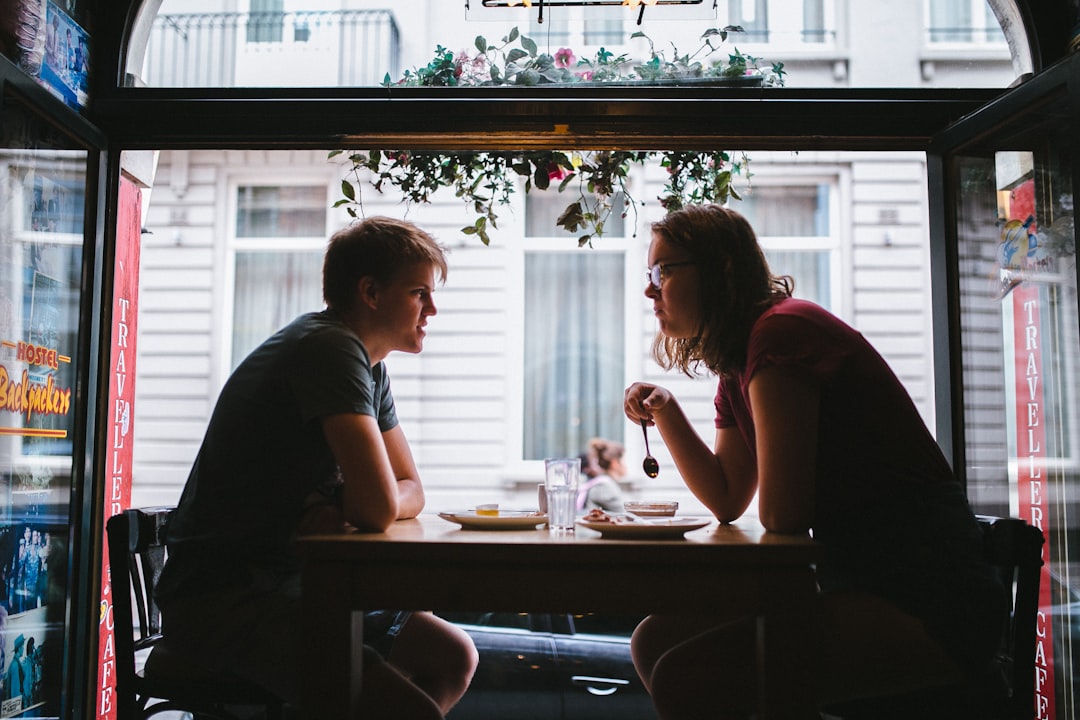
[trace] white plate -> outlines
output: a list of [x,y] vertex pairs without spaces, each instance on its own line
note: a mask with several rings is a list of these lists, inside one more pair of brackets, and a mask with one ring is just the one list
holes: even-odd
[[625,522],[598,522],[579,519],[576,524],[601,533],[603,538],[648,539],[681,538],[686,532],[704,527],[713,521],[707,518],[677,517],[669,517]]
[[501,530],[532,529],[547,522],[547,514],[539,514],[535,511],[517,511],[501,510],[498,515],[477,515],[474,510],[456,512],[439,512],[438,516],[451,522],[459,524],[465,529]]

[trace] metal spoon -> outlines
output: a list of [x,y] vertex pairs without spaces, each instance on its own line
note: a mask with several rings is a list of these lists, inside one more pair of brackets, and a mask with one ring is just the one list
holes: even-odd
[[646,454],[643,463],[643,469],[646,475],[651,478],[657,477],[659,472],[659,463],[651,454],[648,443],[647,426],[646,420],[642,418],[641,423],[645,442]]

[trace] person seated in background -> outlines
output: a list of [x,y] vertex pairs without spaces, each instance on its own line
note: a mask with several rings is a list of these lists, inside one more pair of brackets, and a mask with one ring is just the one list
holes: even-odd
[[618,481],[626,476],[627,472],[623,461],[624,447],[621,443],[594,437],[590,442],[587,451],[581,455],[581,471],[585,479],[580,484],[577,500],[577,509],[579,513],[595,509],[618,513],[623,512],[623,491]]
[[[982,677],[988,671],[999,640],[1006,607],[1004,589],[982,556],[982,535],[962,488],[902,383],[862,335],[823,308],[792,296],[793,279],[772,274],[751,225],[738,213],[718,205],[684,207],[653,225],[646,290],[660,328],[652,352],[659,366],[692,375],[701,368],[718,377],[713,446],[704,442],[669,389],[650,382],[634,382],[625,392],[624,412],[636,426],[643,421],[658,428],[688,489],[725,524],[741,517],[756,496],[761,525],[773,533],[811,533],[825,551],[817,570],[820,629],[815,671],[820,703],[884,696]],[[756,622],[737,586],[716,601],[716,614],[706,617],[648,616],[634,632],[631,645],[634,663],[663,720],[710,720],[752,716],[756,711]]]
[[[333,234],[323,264],[324,311],[304,314],[260,345],[236,368],[222,389],[177,508],[167,527],[168,557],[156,591],[166,642],[202,667],[254,681],[293,706],[300,702],[302,667],[314,662],[345,662],[348,658],[318,658],[305,653],[296,537],[309,532],[344,532],[348,525],[362,532],[384,532],[394,521],[415,517],[425,505],[424,489],[407,440],[399,424],[384,359],[392,352],[420,353],[428,319],[437,313],[432,292],[448,271],[443,249],[431,236],[409,222],[373,216]],[[479,659],[467,633],[428,612],[367,612],[363,624],[364,655],[361,700],[363,718],[442,718],[466,691]]]

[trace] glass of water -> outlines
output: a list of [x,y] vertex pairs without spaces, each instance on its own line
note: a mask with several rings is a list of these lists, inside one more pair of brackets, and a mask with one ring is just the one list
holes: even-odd
[[545,488],[547,499],[548,523],[549,529],[554,532],[572,531],[574,528],[580,471],[580,458],[553,458],[545,460]]

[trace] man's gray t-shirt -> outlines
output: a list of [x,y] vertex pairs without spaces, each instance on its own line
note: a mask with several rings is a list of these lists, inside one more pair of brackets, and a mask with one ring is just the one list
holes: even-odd
[[399,424],[383,362],[373,366],[361,340],[330,311],[302,315],[254,350],[233,373],[222,390],[168,532],[169,559],[158,587],[158,601],[165,605],[170,598],[245,587],[271,592],[296,579],[298,565],[291,546],[311,496],[321,494],[331,499],[342,482],[336,462],[322,432],[321,418],[335,414],[358,413],[375,417],[383,433]]

